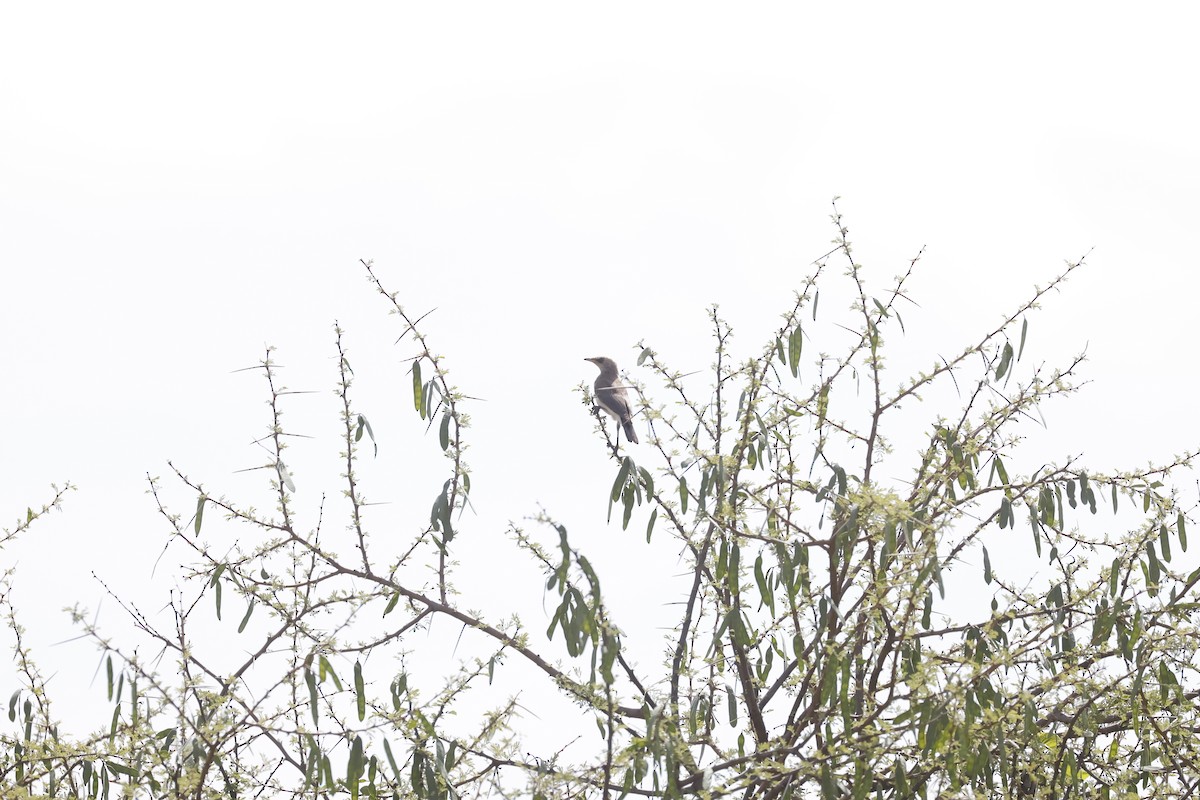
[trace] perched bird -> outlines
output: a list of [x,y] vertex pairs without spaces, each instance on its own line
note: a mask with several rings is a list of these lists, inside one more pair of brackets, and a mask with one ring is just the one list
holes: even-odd
[[605,357],[585,358],[600,369],[600,374],[597,378],[594,385],[595,398],[598,406],[620,423],[629,441],[636,444],[638,440],[633,423],[631,406],[625,388],[619,384],[619,375],[617,366],[612,359]]

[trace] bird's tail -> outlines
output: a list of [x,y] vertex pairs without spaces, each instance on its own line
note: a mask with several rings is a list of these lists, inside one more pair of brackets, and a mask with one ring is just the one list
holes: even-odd
[[637,444],[639,441],[637,437],[635,428],[631,417],[628,417],[622,421],[624,431],[628,440],[633,443]]

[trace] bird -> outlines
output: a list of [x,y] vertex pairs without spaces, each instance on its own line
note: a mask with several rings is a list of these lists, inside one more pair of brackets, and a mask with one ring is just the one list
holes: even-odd
[[618,367],[610,357],[592,357],[584,360],[594,363],[601,371],[594,384],[595,398],[598,407],[614,418],[622,426],[629,441],[635,444],[639,442],[633,422],[631,407],[625,388],[618,383],[619,379]]

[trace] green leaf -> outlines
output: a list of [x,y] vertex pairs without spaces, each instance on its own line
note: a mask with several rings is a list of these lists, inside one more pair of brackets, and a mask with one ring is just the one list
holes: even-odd
[[240,635],[245,629],[250,619],[256,603],[255,599],[252,598],[249,602],[247,609],[241,621],[237,630]]
[[392,596],[386,606],[382,616],[386,617],[390,613],[394,610],[398,603],[401,596],[400,592],[395,592]]
[[632,457],[626,456],[623,459],[611,491],[611,501],[615,503],[620,499],[628,481],[629,475],[633,467]]
[[[11,722],[16,720],[16,707],[22,690],[20,689],[14,691],[10,698],[8,716]],[[109,698],[111,701],[111,688],[110,690]]]
[[623,494],[623,502],[624,510],[622,524],[622,530],[626,530],[630,521],[635,503],[635,488],[633,484],[627,485]]
[[1017,355],[1017,360],[1019,361],[1023,352],[1024,346],[1025,346],[1028,323],[1027,318],[1024,318],[1023,321],[1019,347]]
[[762,604],[767,604],[772,597],[763,568],[763,557],[760,552],[756,559],[754,567],[754,575],[757,587],[759,591]]
[[200,533],[206,496],[202,493],[198,498],[194,524],[194,532],[197,536]]
[[798,377],[800,357],[801,359],[803,338],[801,326],[798,323],[796,327],[791,333],[788,340],[788,364],[793,377]]
[[399,782],[400,770],[394,757],[390,743],[385,737],[383,740],[383,747],[386,757],[393,772],[395,779]]
[[1182,551],[1186,552],[1187,548],[1187,543],[1185,519],[1183,512],[1179,512],[1177,516],[1177,531],[1181,549]]
[[441,511],[438,519],[443,536],[443,542],[449,542],[453,538],[455,533],[452,524],[452,510],[450,501],[448,496],[445,492],[449,492],[449,480],[444,488],[444,493],[440,496],[441,502],[440,507],[435,504],[435,510]]
[[352,744],[347,765],[347,782],[350,793],[351,800],[358,800],[360,780],[363,772],[363,746],[361,737],[355,736]]
[[910,791],[906,772],[901,759],[897,758],[895,762],[894,774],[893,778],[894,792],[893,796],[899,800],[910,797]]
[[363,431],[365,430],[374,446],[374,453],[377,458],[378,451],[378,445],[371,426],[369,422],[365,416],[360,414],[358,417],[358,424],[355,436],[356,443],[361,439]]
[[442,450],[445,451],[449,448],[450,442],[449,427],[450,429],[451,414],[447,411],[443,416],[439,431],[439,442]]
[[998,365],[995,372],[995,379],[999,382],[1007,372],[1013,357],[1013,350],[1010,343],[1006,342]]
[[307,666],[305,669],[305,680],[309,690],[310,708],[314,726],[318,726],[318,696],[316,675]]
[[414,407],[417,412],[424,418],[424,414],[422,401],[424,393],[421,372],[420,361],[416,360],[413,365],[412,372]]
[[295,492],[296,488],[291,476],[285,464],[281,459],[277,463],[278,472],[282,483],[290,492]]
[[1118,585],[1120,565],[1120,561],[1119,557],[1115,557],[1110,568],[1109,583],[1110,596],[1116,596],[1118,589]]
[[818,396],[818,419],[817,426],[818,430],[823,427],[826,417],[828,409],[830,388],[832,380],[831,379],[824,382]]
[[422,401],[421,419],[430,418],[434,412],[435,406],[431,401],[432,395],[435,388],[435,383],[432,379],[424,385]]
[[319,658],[319,663],[320,681],[323,683],[327,675],[332,679],[336,688],[339,692],[343,691],[343,687],[326,656],[322,655]]
[[360,722],[365,719],[366,705],[366,698],[361,663],[357,659],[354,666],[354,677],[358,718]]
[[679,483],[679,490],[681,505],[681,513],[686,514],[688,505],[689,496],[687,488],[686,477],[681,477]]
[[982,547],[983,554],[984,576],[985,584],[991,584],[993,577],[989,554],[986,545]]
[[652,531],[657,517],[657,509],[656,507],[652,512],[648,522],[646,533],[646,540],[648,544],[651,540]]
[[650,348],[643,348],[637,359],[636,364],[638,367],[642,366],[647,359],[654,354]]
[[1160,541],[1160,546],[1162,553],[1163,561],[1170,562],[1172,557],[1170,547],[1169,532],[1166,525],[1162,524],[1159,529]]
[[1003,463],[999,456],[994,457],[994,465],[1003,485],[1009,485],[1010,481]]

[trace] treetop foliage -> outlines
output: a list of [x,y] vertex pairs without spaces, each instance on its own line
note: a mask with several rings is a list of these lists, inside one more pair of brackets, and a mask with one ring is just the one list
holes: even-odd
[[[62,735],[6,583],[1,598],[23,683],[12,692],[0,748],[0,783],[11,792],[57,797],[605,797],[880,798],[1187,797],[1198,786],[1196,586],[1200,576],[1187,552],[1188,511],[1171,477],[1196,459],[1195,450],[1155,467],[1102,472],[1075,456],[1028,468],[1021,427],[1037,423],[1042,404],[1076,394],[1082,355],[1055,366],[1034,361],[1036,309],[1081,263],[1074,263],[972,341],[897,384],[884,357],[904,352],[905,316],[920,313],[907,291],[919,254],[885,293],[871,293],[835,207],[836,244],[800,285],[770,340],[743,352],[716,308],[709,312],[713,359],[707,382],[679,371],[650,342],[641,342],[629,384],[641,398],[642,447],[621,447],[601,415],[594,424],[612,465],[608,518],[634,559],[642,541],[666,536],[682,559],[661,565],[664,576],[684,571],[671,630],[647,629],[611,613],[611,598],[640,589],[599,570],[549,511],[509,531],[513,543],[545,576],[541,586],[513,585],[512,591],[550,597],[546,619],[509,618],[452,583],[457,562],[468,559],[472,472],[466,460],[470,399],[452,382],[447,362],[368,261],[362,266],[397,321],[411,383],[412,421],[445,458],[435,497],[400,497],[418,510],[407,530],[379,538],[362,488],[360,455],[387,446],[354,403],[354,375],[342,328],[334,330],[341,500],[300,504],[285,458],[291,432],[282,420],[288,397],[269,349],[257,365],[268,399],[265,511],[172,463],[170,481],[196,499],[183,511],[170,507],[158,478],[148,481],[170,549],[187,554],[186,593],[169,598],[169,624],[122,603],[141,635],[137,642],[115,642],[78,608],[74,621],[101,651],[111,716],[89,736]],[[495,686],[504,671],[537,678],[527,690],[561,698],[595,727],[549,752],[529,753],[521,734],[540,723]],[[416,666],[434,645],[426,632],[439,619],[450,621],[469,651],[436,681]],[[61,502],[60,491],[4,534],[0,546]],[[845,310],[825,311],[838,292],[850,299]]]

